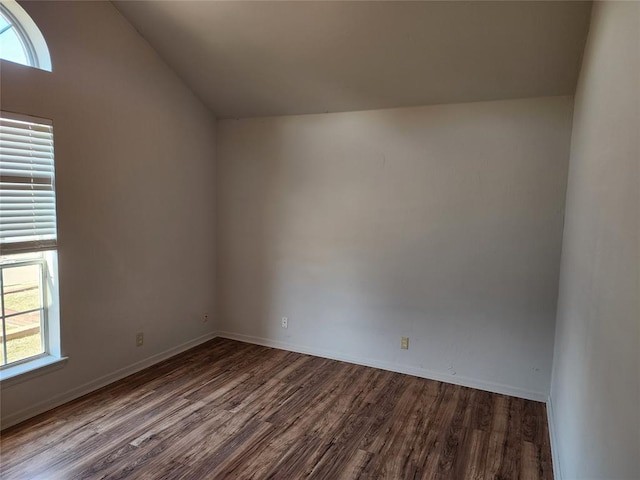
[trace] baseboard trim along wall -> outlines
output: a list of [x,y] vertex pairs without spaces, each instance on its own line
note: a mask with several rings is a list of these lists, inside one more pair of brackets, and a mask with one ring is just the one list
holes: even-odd
[[556,480],[561,479],[555,440],[553,417],[550,398],[545,394],[525,390],[496,383],[486,382],[459,376],[443,375],[430,370],[393,363],[379,361],[372,359],[345,355],[335,351],[308,347],[296,344],[258,337],[224,331],[209,333],[154,355],[41,402],[7,416],[2,423],[3,430],[110,384],[199,345],[214,338],[219,337],[325,358],[351,363],[453,384],[536,401],[546,402],[551,441],[554,473]]
[[511,386],[468,378],[456,375],[445,375],[426,369],[394,363],[380,361],[368,358],[349,356],[330,350],[321,349],[259,337],[224,331],[218,331],[216,336],[284,350],[286,350],[341,361],[424,378],[506,395],[542,402],[546,402],[549,394],[530,391]]
[[72,389],[7,416],[2,422],[2,428],[3,430],[21,422],[85,395],[167,359],[199,345],[216,337],[216,332],[211,332],[144,359]]
[[556,480],[562,480],[562,476],[559,458],[559,453],[557,449],[557,436],[555,428],[555,424],[551,397],[549,396],[546,401],[547,419],[550,439],[552,459],[554,478]]

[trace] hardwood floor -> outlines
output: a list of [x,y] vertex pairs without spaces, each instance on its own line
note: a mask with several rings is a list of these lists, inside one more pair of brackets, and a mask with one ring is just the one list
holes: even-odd
[[1,433],[1,479],[228,479],[461,479],[552,479],[551,457],[544,404],[390,372],[223,339],[214,340]]

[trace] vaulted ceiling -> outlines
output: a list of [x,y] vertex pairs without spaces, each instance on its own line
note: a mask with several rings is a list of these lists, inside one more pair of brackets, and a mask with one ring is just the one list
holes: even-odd
[[169,1],[161,2],[115,1],[115,5],[218,117],[243,117],[344,111],[541,96],[574,94],[589,21],[591,3],[570,1],[494,2],[475,1],[381,2],[300,1],[296,2],[247,1]]

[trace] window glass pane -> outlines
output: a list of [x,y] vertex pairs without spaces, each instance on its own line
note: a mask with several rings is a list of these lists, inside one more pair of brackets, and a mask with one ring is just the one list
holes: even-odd
[[43,352],[41,322],[41,310],[27,314],[5,318],[5,322],[7,337],[6,345],[7,353],[7,361],[10,363],[30,357],[39,354]]
[[27,265],[29,266],[11,267],[4,267],[2,271],[3,278],[4,312],[5,317],[11,315],[30,310],[42,308],[41,302],[42,296],[40,287],[41,273],[41,265]]
[[22,43],[14,28],[10,26],[8,20],[0,15],[0,42],[0,58],[25,65],[31,65]]

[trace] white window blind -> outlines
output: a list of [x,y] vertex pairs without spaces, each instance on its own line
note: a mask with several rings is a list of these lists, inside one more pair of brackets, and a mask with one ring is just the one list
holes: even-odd
[[56,248],[56,214],[54,168],[53,128],[49,121],[0,112],[0,249],[3,255],[14,253]]

